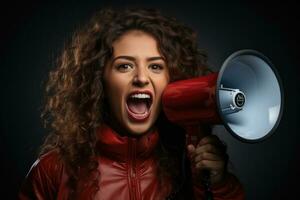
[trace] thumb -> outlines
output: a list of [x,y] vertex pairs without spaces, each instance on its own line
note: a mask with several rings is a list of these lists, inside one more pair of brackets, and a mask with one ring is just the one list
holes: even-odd
[[188,154],[191,155],[193,154],[195,150],[195,146],[193,144],[189,144],[187,147]]

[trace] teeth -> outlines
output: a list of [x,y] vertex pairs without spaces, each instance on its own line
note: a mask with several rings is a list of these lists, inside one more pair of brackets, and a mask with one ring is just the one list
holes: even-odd
[[147,99],[145,98],[150,99],[150,95],[146,94],[138,93],[140,94],[134,94],[129,97],[131,98]]

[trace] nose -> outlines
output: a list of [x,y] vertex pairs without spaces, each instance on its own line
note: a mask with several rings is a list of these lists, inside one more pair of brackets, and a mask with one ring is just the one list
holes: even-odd
[[134,85],[139,87],[143,87],[149,84],[149,78],[147,73],[145,69],[141,68],[140,68],[138,69],[137,69],[136,73],[133,79],[133,83]]

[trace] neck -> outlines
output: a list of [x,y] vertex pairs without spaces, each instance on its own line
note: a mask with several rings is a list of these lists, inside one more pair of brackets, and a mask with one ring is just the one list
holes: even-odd
[[133,138],[139,138],[144,135],[150,132],[153,132],[155,129],[155,127],[152,127],[143,133],[141,134],[133,134],[133,133],[129,131],[125,128],[120,125],[115,118],[111,118],[111,116],[109,119],[105,120],[105,124],[106,124],[111,128],[119,135],[123,137],[124,136],[125,136]]

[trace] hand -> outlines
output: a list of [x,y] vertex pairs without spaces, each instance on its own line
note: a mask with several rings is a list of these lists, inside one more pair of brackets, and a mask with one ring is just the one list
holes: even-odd
[[201,139],[196,147],[191,144],[187,146],[188,151],[192,166],[195,175],[196,180],[202,179],[203,174],[203,170],[210,170],[210,180],[212,185],[220,183],[225,179],[228,157],[226,153],[226,146],[221,142],[217,136],[213,135],[209,135]]

